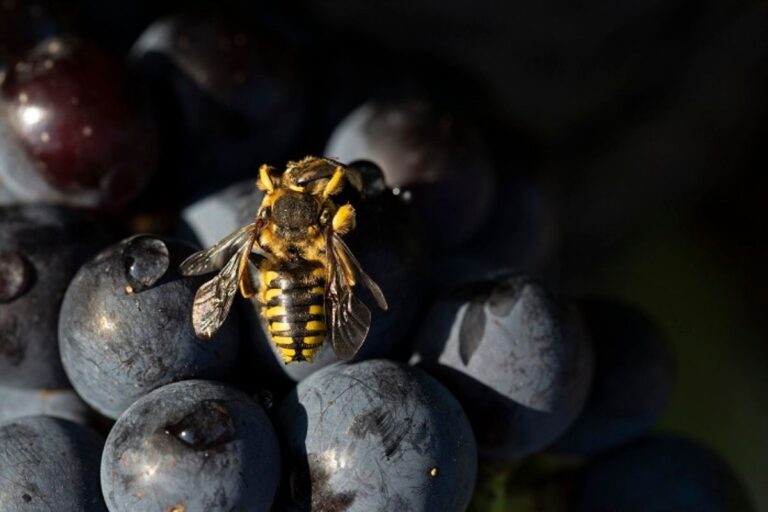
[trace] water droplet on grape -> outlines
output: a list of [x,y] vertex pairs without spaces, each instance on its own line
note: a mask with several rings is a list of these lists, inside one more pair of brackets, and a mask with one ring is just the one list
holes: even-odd
[[204,400],[190,413],[174,424],[167,426],[165,430],[166,434],[173,436],[182,443],[196,450],[209,450],[233,440],[235,428],[229,411],[221,401],[213,400]]
[[123,251],[123,255],[128,283],[126,289],[131,288],[132,292],[140,292],[154,285],[168,270],[170,263],[170,258],[168,248],[162,240],[147,236],[140,236],[131,240]]
[[24,255],[18,252],[0,252],[0,303],[5,303],[13,301],[23,295],[31,286],[34,276],[34,268]]

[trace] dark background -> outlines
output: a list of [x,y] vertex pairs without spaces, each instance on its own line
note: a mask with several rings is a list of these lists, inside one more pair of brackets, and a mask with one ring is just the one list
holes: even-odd
[[[766,152],[768,129],[768,6],[763,2],[743,0],[627,0],[622,2],[543,0],[449,2],[433,0],[345,0],[325,2],[307,0],[299,3],[239,3],[257,15],[276,16],[310,46],[322,46],[308,88],[350,90],[358,80],[394,80],[413,71],[439,70],[431,86],[477,119],[492,146],[503,193],[510,182],[527,184],[530,188],[509,188],[511,201],[528,202],[519,212],[524,237],[517,264],[544,275],[552,285],[573,296],[597,293],[629,301],[648,312],[671,340],[678,357],[679,373],[676,391],[661,427],[702,441],[718,450],[749,485],[760,509],[768,510],[768,355],[766,309],[768,305],[768,260]],[[124,52],[151,20],[188,3],[81,0],[90,18],[91,35],[111,42],[114,52]],[[326,134],[319,131],[314,141],[320,151]],[[227,10],[228,2],[206,3]]]
[[[768,355],[766,310],[768,306],[766,150],[768,119],[768,14],[764,3],[723,0],[580,1],[546,0],[450,2],[370,1],[306,2],[310,16],[326,27],[364,35],[407,59],[419,56],[454,66],[477,81],[467,81],[461,72],[444,85],[453,90],[465,88],[464,99],[479,110],[490,107],[503,122],[506,151],[496,154],[499,172],[529,176],[545,190],[539,212],[554,219],[553,228],[536,240],[548,247],[531,266],[541,268],[569,294],[602,293],[642,306],[660,325],[677,351],[679,366],[678,386],[661,428],[686,434],[716,448],[748,483],[761,510],[768,510]],[[347,80],[353,77],[322,77],[318,79]]]

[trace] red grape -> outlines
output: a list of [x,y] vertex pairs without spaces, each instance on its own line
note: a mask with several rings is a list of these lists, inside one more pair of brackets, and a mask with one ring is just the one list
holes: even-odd
[[0,89],[3,122],[9,135],[1,139],[0,151],[10,152],[10,145],[20,145],[32,166],[6,166],[6,178],[13,193],[21,199],[54,202],[112,210],[120,208],[140,192],[154,166],[156,147],[153,129],[134,102],[125,74],[119,63],[95,45],[73,38],[50,38],[41,42],[21,58],[10,64]]

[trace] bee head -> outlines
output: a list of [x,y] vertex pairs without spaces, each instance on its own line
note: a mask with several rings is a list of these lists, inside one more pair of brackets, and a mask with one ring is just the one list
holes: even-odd
[[273,221],[280,227],[291,230],[307,228],[318,223],[319,215],[319,207],[318,202],[312,195],[290,191],[287,191],[278,197],[272,205],[271,212]]

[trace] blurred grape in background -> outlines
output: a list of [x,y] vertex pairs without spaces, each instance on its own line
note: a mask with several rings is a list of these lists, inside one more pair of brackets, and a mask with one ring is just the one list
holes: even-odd
[[[282,456],[271,442],[264,464],[282,469],[282,482],[262,482],[264,510],[277,495],[277,510],[358,510],[362,507],[446,503],[461,510],[473,492],[440,479],[459,474],[478,475],[470,511],[670,510],[768,511],[768,266],[768,156],[768,5],[756,0],[547,1],[259,1],[0,0],[0,220],[11,221],[24,203],[57,204],[56,216],[98,216],[100,247],[83,246],[88,285],[70,287],[63,310],[64,282],[77,272],[51,244],[57,239],[41,215],[26,215],[12,235],[0,233],[0,364],[0,420],[43,413],[86,423],[108,437],[107,447],[121,446],[133,421],[150,426],[135,435],[187,460],[189,474],[236,431],[254,435],[275,425]],[[171,247],[208,246],[253,218],[262,196],[253,189],[259,164],[283,165],[308,155],[328,155],[365,171],[365,197],[337,196],[360,210],[349,245],[389,298],[390,315],[375,313],[368,343],[356,358],[396,360],[327,366],[336,359],[328,349],[320,363],[286,367],[274,357],[250,302],[236,300],[227,352],[211,374],[248,395],[218,385],[215,400],[169,401],[155,417],[143,404],[202,383],[175,383],[208,375],[186,362],[171,344],[187,326],[175,288],[198,289],[163,261],[106,243],[152,232]],[[182,506],[225,506],[213,492],[203,495],[172,467],[159,472],[191,498],[177,504],[173,488],[156,505],[178,512]],[[465,467],[449,467],[447,417],[460,418]],[[89,333],[100,358],[65,357],[64,373],[56,350]],[[111,510],[145,500],[105,477]],[[385,466],[366,465],[380,489],[344,469],[381,451]],[[134,459],[137,478],[152,477],[156,449]],[[59,474],[30,471],[25,483],[52,487]],[[316,384],[337,375],[356,377],[359,388]],[[146,290],[132,285],[133,272],[151,272]],[[408,416],[394,406],[406,397],[420,413]],[[325,408],[342,395],[356,410]],[[0,508],[29,501],[9,491]],[[91,375],[97,370],[116,382],[109,390]],[[435,395],[450,404],[451,415],[433,406]],[[419,482],[419,492],[400,492],[405,480]],[[101,470],[108,477],[117,463],[106,457]],[[114,298],[114,312],[103,314],[103,299]],[[73,443],[73,457],[87,455]],[[222,477],[222,489],[237,482]]]

